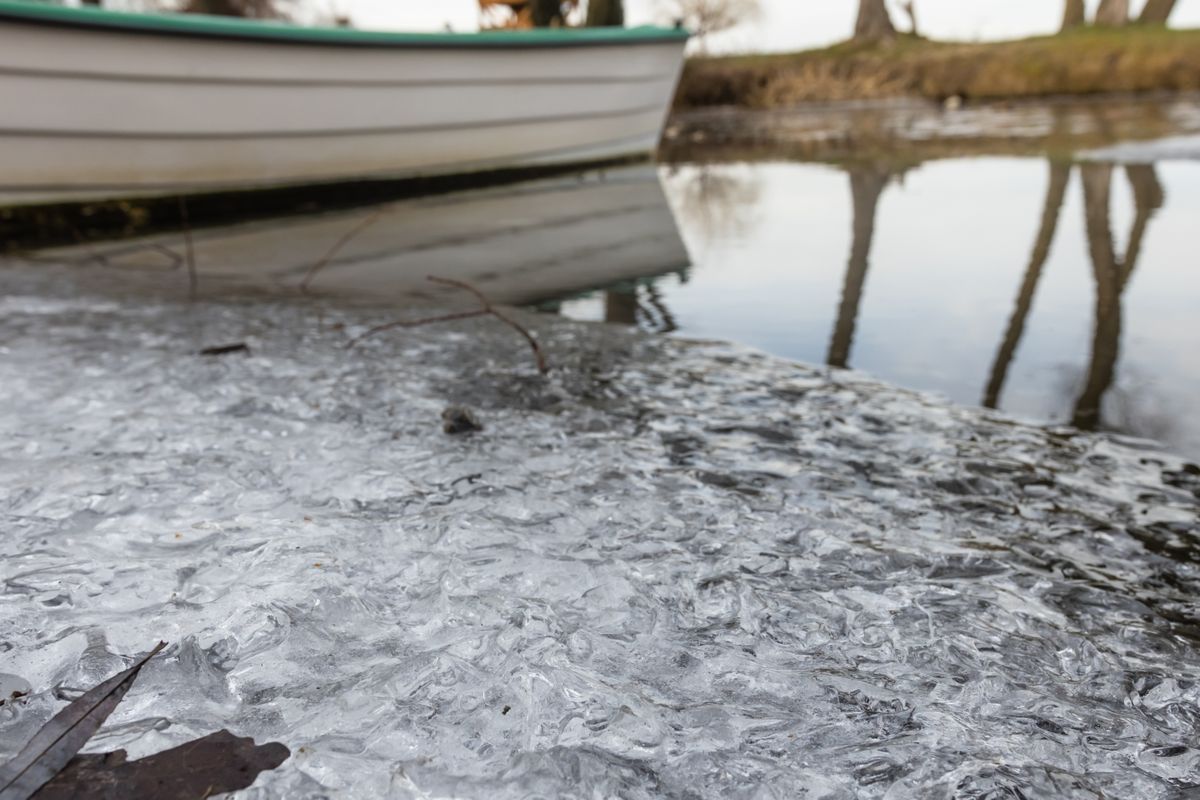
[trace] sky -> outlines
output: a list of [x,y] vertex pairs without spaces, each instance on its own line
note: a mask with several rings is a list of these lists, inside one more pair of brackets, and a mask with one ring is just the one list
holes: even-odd
[[[845,38],[851,30],[857,6],[856,0],[760,0],[763,12],[759,21],[714,37],[712,51],[785,51],[825,45]],[[1054,32],[1061,17],[1063,0],[914,0],[922,32],[934,38],[968,40],[1004,39]],[[477,25],[477,0],[315,0],[350,16],[357,27],[417,30],[440,30],[449,25],[456,30],[473,30]],[[630,24],[666,21],[670,0],[626,0],[627,20]],[[1200,27],[1200,0],[1180,0],[1172,22],[1178,27]],[[893,11],[897,24],[903,26],[907,21],[896,5]],[[1131,0],[1136,12],[1146,0]],[[1089,7],[1094,7],[1100,0],[1088,0]]]

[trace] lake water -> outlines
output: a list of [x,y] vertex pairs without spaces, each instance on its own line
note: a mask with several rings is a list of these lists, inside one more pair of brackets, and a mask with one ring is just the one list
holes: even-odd
[[1173,161],[1133,167],[1056,164],[1037,158],[978,157],[929,162],[906,170],[781,162],[688,165],[662,168],[662,181],[693,263],[690,269],[563,303],[560,311],[570,317],[624,321],[688,336],[735,340],[795,359],[857,368],[902,385],[941,393],[960,403],[993,406],[1031,420],[1109,429],[1160,440],[1193,456],[1200,455],[1200,421],[1193,411],[1200,392],[1200,276],[1196,256],[1196,223],[1200,218],[1200,162]]
[[[363,207],[244,222],[194,231],[193,257],[200,293],[234,284],[359,297],[372,302],[455,302],[461,293],[427,284],[426,275],[468,280],[498,302],[537,307],[573,318],[614,322],[681,336],[734,341],[805,362],[858,369],[901,386],[937,392],[961,404],[995,407],[1025,420],[1117,432],[1154,439],[1189,457],[1200,457],[1200,419],[1193,411],[1200,392],[1200,273],[1194,251],[1200,210],[1200,165],[1193,140],[1152,147],[1119,147],[1105,156],[1125,163],[1051,161],[1028,156],[846,162],[839,166],[788,160],[723,160],[709,151],[702,164],[638,165]],[[186,286],[186,239],[178,232],[41,250],[36,258],[140,274],[167,285]]]

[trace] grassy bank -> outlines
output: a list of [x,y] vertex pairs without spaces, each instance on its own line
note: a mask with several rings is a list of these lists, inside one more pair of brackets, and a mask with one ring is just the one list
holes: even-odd
[[1057,36],[993,43],[945,43],[905,37],[888,45],[839,44],[825,49],[797,53],[693,59],[686,66],[675,106],[682,109],[729,105],[751,108],[781,108],[807,102],[914,97],[940,100],[956,95],[968,100],[1004,99],[1128,92],[1200,90],[1200,31],[1132,27],[1125,29],[1084,29]]

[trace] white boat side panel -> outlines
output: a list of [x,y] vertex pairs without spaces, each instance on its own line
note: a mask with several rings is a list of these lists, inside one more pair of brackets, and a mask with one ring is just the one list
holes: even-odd
[[632,42],[622,45],[540,48],[356,48],[179,37],[28,25],[0,20],[0,202],[26,202],[172,191],[195,191],[379,178],[405,178],[610,158],[650,152],[657,143],[682,63],[683,42]]
[[565,91],[562,85],[511,86],[501,89],[478,85],[376,87],[227,85],[154,83],[37,78],[0,81],[0,108],[21,108],[21,114],[4,120],[2,132],[36,134],[167,136],[277,136],[421,129],[435,131],[453,127],[485,127],[490,123],[534,119],[593,118],[664,106],[674,85],[669,77],[653,83],[597,85],[586,90]]
[[211,189],[242,185],[278,185],[366,178],[400,178],[542,164],[569,163],[643,153],[652,150],[658,139],[661,113],[658,109],[603,119],[526,123],[497,128],[452,129],[432,135],[422,132],[322,136],[284,139],[190,140],[0,136],[0,189],[55,189],[122,188]]

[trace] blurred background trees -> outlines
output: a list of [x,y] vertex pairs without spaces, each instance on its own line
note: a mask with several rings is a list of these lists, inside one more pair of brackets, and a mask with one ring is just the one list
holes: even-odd
[[260,19],[271,19],[287,17],[287,13],[276,0],[187,0],[180,10],[185,13],[192,13]]
[[585,23],[588,27],[619,26],[624,25],[624,15],[623,0],[588,0]]
[[710,35],[759,18],[762,12],[760,0],[665,0],[660,6],[663,10],[663,15],[669,22],[681,24],[694,35],[700,50],[704,50],[706,38]]
[[[1120,27],[1135,21],[1140,24],[1166,26],[1177,4],[1177,0],[1148,0],[1137,19],[1131,17],[1130,0],[1101,0],[1093,19],[1093,25],[1109,27]],[[1084,0],[1066,0],[1064,10],[1062,29],[1066,30],[1087,25],[1087,21]]]
[[1094,24],[1115,27],[1125,25],[1129,19],[1129,0],[1101,0],[1094,19]]
[[884,0],[859,0],[859,4],[854,33],[854,40],[879,41],[894,39],[897,33]]
[[478,0],[481,13],[481,27],[487,29],[514,29],[541,27],[556,27],[573,25],[602,26],[618,26],[624,24],[624,9],[623,0]]
[[1062,30],[1066,30],[1086,24],[1086,12],[1084,0],[1066,0],[1062,26]]

